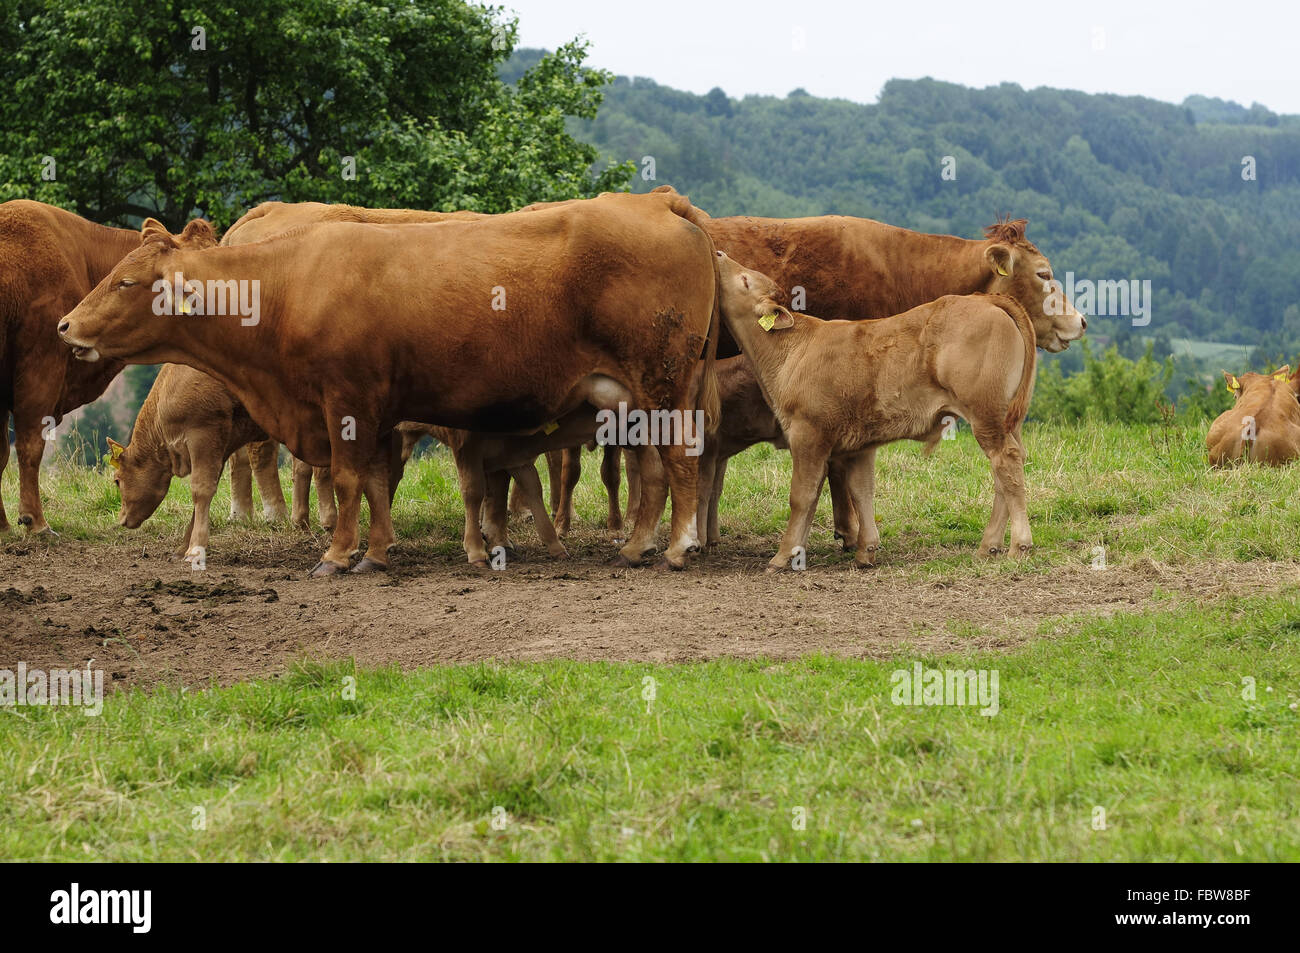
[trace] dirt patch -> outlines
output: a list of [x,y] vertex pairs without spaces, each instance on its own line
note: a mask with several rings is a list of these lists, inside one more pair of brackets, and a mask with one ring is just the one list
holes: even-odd
[[443,549],[402,544],[391,573],[309,580],[305,574],[323,548],[321,539],[287,533],[283,541],[240,552],[215,548],[204,573],[167,559],[167,544],[95,545],[63,540],[48,544],[13,540],[0,551],[0,667],[83,667],[91,658],[119,685],[223,683],[281,673],[296,660],[354,658],[363,666],[396,664],[405,668],[491,659],[642,660],[672,662],[725,657],[788,658],[817,652],[848,657],[885,657],[911,651],[964,651],[1012,648],[1053,629],[1042,624],[1078,614],[1097,615],[1190,603],[1272,591],[1300,584],[1300,567],[1288,562],[1200,562],[1168,566],[1147,560],[1098,572],[1076,565],[1040,572],[964,572],[922,578],[912,566],[857,572],[825,554],[805,573],[763,577],[770,540],[724,543],[725,552],[700,559],[685,573],[614,569],[604,564],[613,549],[595,532],[570,542],[571,561],[515,561],[505,572],[475,571]]

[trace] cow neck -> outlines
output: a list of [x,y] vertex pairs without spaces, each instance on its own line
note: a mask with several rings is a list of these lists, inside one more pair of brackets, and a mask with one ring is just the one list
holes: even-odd
[[87,223],[89,233],[85,244],[84,256],[89,287],[94,288],[106,277],[127,254],[139,247],[141,239],[140,233],[133,230],[114,228],[93,223]]
[[887,287],[879,289],[882,300],[878,304],[879,313],[870,316],[878,319],[901,313],[946,295],[964,295],[987,291],[991,278],[985,259],[986,249],[993,243],[987,240],[971,240],[942,235],[910,233],[915,236],[914,248],[908,252],[908,259],[916,263],[906,268],[892,269]]
[[259,280],[259,322],[255,325],[243,325],[238,314],[215,316],[177,316],[171,319],[179,330],[164,348],[154,353],[158,360],[189,365],[213,377],[234,391],[248,390],[254,386],[250,381],[275,373],[276,353],[269,336],[278,319],[275,313],[278,299],[270,293],[272,282],[267,278],[266,257],[257,255],[258,246],[220,246],[199,250],[180,249],[165,261],[164,270],[168,276],[179,270],[187,279],[206,284],[210,280]]
[[746,358],[753,367],[761,388],[770,403],[769,382],[775,381],[781,369],[795,349],[803,344],[809,332],[808,321],[818,320],[802,315],[795,315],[795,325],[789,328],[767,332],[759,325],[757,317],[736,320],[726,316],[724,311],[724,319]]
[[164,365],[160,371],[155,384],[147,395],[137,415],[128,444],[127,451],[134,457],[165,458],[165,441],[162,431],[159,411],[160,393],[163,389],[163,379],[168,374],[170,365]]

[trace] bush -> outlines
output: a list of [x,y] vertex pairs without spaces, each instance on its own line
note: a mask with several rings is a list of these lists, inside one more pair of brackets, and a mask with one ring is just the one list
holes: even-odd
[[1060,422],[1083,420],[1111,421],[1125,423],[1159,423],[1162,419],[1161,406],[1169,406],[1165,393],[1174,372],[1173,359],[1158,361],[1153,357],[1153,342],[1148,342],[1143,355],[1136,362],[1123,357],[1112,344],[1099,359],[1095,356],[1088,340],[1081,342],[1084,370],[1067,378],[1055,362],[1042,365],[1038,376],[1030,415],[1032,419]]

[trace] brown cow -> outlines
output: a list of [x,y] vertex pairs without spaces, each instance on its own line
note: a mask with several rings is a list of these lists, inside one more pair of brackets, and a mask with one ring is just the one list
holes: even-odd
[[826,321],[790,312],[778,303],[781,292],[770,278],[737,265],[724,252],[717,252],[724,318],[787,437],[793,458],[789,524],[767,571],[786,569],[798,549],[805,549],[828,461],[839,457],[860,522],[854,561],[860,566],[873,566],[879,542],[873,507],[875,453],[879,446],[901,439],[923,440],[932,450],[946,429],[945,414],[967,418],[992,467],[995,485],[993,513],[979,548],[984,555],[1003,552],[1009,516],[1012,552],[1020,556],[1033,548],[1025,501],[1021,428],[1031,395],[1035,370],[1035,333],[1031,320],[1016,300],[1006,295],[947,296],[888,319],[862,322]]
[[[58,339],[56,328],[63,316],[94,288],[128,252],[140,246],[141,232],[102,226],[58,208],[34,201],[16,200],[0,204],[0,475],[9,458],[8,417],[13,414],[19,473],[20,500],[17,521],[33,534],[51,531],[43,512],[39,484],[39,468],[44,450],[65,414],[99,397],[124,365],[118,361],[106,361],[91,365],[76,361]],[[11,526],[0,499],[0,532]]]
[[[785,219],[742,217],[711,218],[696,209],[696,221],[712,236],[715,246],[745,266],[771,277],[788,298],[802,293],[805,302],[795,304],[826,319],[862,320],[888,317],[948,294],[995,293],[1013,297],[1032,318],[1041,348],[1058,353],[1083,334],[1087,323],[1054,281],[1050,261],[1025,237],[1025,220],[1002,221],[986,229],[982,241],[917,232],[867,219],[844,216]],[[701,512],[699,529],[706,546],[718,542],[716,513],[727,458],[714,455],[721,443],[711,440],[701,461],[701,479],[715,478],[700,494],[711,515]],[[831,460],[830,473],[836,535],[848,545],[858,532],[857,520],[842,481],[838,460]],[[718,354],[725,358],[737,353],[733,340],[724,332]],[[613,475],[611,495],[618,494],[617,467],[601,471]],[[764,418],[766,408],[756,408],[754,414]]]
[[256,444],[252,462],[268,519],[285,519],[286,508],[276,465],[276,446],[223,386],[207,375],[184,365],[164,364],[137,416],[129,443],[125,448],[109,437],[110,459],[122,504],[119,525],[136,529],[154,512],[166,496],[173,477],[190,477],[193,511],[176,557],[205,562],[208,546],[211,502],[226,460],[237,451]]
[[[717,417],[716,378],[711,372],[719,322],[711,241],[683,212],[690,206],[681,196],[608,194],[594,200],[477,220],[404,225],[332,223],[247,245],[191,251],[161,237],[128,256],[59,326],[61,337],[83,361],[185,362],[217,378],[246,406],[251,416],[307,463],[332,466],[340,513],[332,544],[314,571],[323,575],[344,569],[357,546],[360,497],[363,491],[372,508],[369,548],[357,571],[385,568],[393,539],[388,499],[389,433],[402,419],[493,433],[529,433],[581,406],[690,413],[699,405],[710,422]],[[234,316],[155,316],[159,292],[176,273],[198,287],[230,281],[252,282],[264,307],[254,321]],[[638,454],[660,453],[672,492],[674,518],[665,563],[679,569],[698,542],[695,531],[696,463],[683,443],[638,447]],[[665,496],[663,484],[646,487],[636,530],[620,555],[632,565],[654,548],[654,530]],[[709,368],[696,388],[693,373],[702,353]]]
[[1210,427],[1206,440],[1210,465],[1220,467],[1248,460],[1277,467],[1300,457],[1300,371],[1292,376],[1288,365],[1270,374],[1245,373],[1240,379],[1224,370],[1227,388],[1236,398],[1234,406],[1219,416]]

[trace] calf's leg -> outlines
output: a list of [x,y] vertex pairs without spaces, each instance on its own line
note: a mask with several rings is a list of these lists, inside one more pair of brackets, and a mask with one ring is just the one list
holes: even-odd
[[560,497],[557,502],[554,523],[557,532],[562,536],[567,534],[573,520],[577,517],[573,497],[581,475],[581,446],[563,450]]
[[621,461],[622,449],[613,444],[604,446],[601,467],[601,478],[608,497],[608,507],[607,528],[617,533],[622,530],[623,520],[620,505]]
[[841,540],[844,551],[848,551],[854,548],[860,532],[860,514],[855,510],[854,497],[846,483],[846,469],[849,463],[833,457],[828,464],[828,479],[830,486],[835,538]]
[[337,524],[339,513],[336,503],[336,493],[330,467],[316,467],[311,469],[311,475],[316,487],[318,511],[318,515],[323,529],[331,532]]
[[510,473],[513,477],[525,504],[535,514],[534,525],[542,542],[552,557],[562,559],[567,557],[567,551],[559,538],[555,528],[544,508],[541,484],[535,465],[531,464],[511,469]]
[[766,571],[772,573],[788,568],[797,546],[806,554],[809,533],[815,515],[820,489],[824,479],[829,449],[826,443],[813,433],[803,434],[793,428],[788,436],[793,460],[793,471],[789,501],[791,514],[777,553],[769,562]]
[[184,560],[193,563],[200,560],[205,563],[209,544],[211,503],[217,488],[224,463],[219,454],[195,454],[191,447],[192,469],[190,475],[190,485],[193,507],[190,527],[185,544]]
[[286,504],[279,478],[278,461],[279,443],[273,439],[251,443],[247,446],[248,458],[261,495],[264,518],[269,522],[283,522],[286,518]]
[[303,529],[309,529],[309,503],[312,472],[312,467],[294,456],[292,466],[292,498],[291,521],[293,525]]
[[241,447],[232,454],[230,461],[230,473],[231,495],[230,520],[245,520],[250,518],[252,513],[252,473],[248,447]]
[[831,473],[836,473],[843,482],[842,487],[855,509],[858,522],[856,537],[852,540],[845,539],[845,547],[855,546],[855,564],[862,568],[873,568],[876,563],[876,555],[880,542],[879,530],[874,517],[874,470],[876,451],[874,447],[845,459],[839,468],[832,467]]

